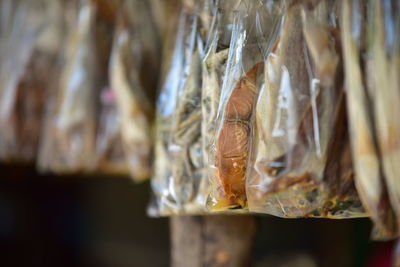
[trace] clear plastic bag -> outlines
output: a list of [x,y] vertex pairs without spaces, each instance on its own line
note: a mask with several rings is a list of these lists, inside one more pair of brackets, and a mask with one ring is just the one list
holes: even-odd
[[365,78],[365,59],[364,54],[366,50],[366,22],[367,2],[356,0],[351,1],[344,1],[342,7],[342,19],[341,23],[342,31],[342,40],[344,55],[345,77],[348,101],[347,104],[349,115],[349,124],[353,157],[356,175],[356,181],[357,189],[364,204],[370,215],[375,223],[373,237],[383,239],[393,237],[397,232],[394,215],[391,209],[383,176],[381,170],[381,162],[378,149],[376,143],[376,136],[373,118],[371,115],[371,104],[377,99],[372,99],[367,90]]
[[267,40],[265,52],[265,80],[259,95],[255,111],[256,133],[253,138],[252,155],[251,160],[254,164],[247,181],[247,192],[250,211],[266,213],[281,217],[320,217],[341,218],[366,216],[359,199],[353,183],[353,171],[345,123],[344,94],[342,87],[340,62],[340,43],[337,24],[338,15],[337,7],[333,1],[319,1],[308,5],[304,3],[287,1],[281,3],[277,9],[281,12],[281,18],[277,18],[275,24],[261,24],[258,30],[271,32],[270,28],[262,29],[268,25],[277,25],[272,30],[278,37]]
[[158,47],[154,45],[155,39],[154,35],[150,40],[143,39],[144,35],[149,36],[149,31],[140,34],[137,29],[142,26],[138,23],[126,22],[126,26],[119,25],[115,35],[110,67],[110,78],[112,86],[117,102],[118,112],[121,128],[123,149],[133,178],[138,181],[149,178],[150,174],[150,167],[152,134],[151,129],[152,112],[151,95],[154,91],[155,85],[142,83],[141,76],[143,76],[142,72],[145,72],[145,79],[157,75],[157,62],[154,58],[157,53],[155,51]]
[[[364,74],[366,79],[365,84],[367,99],[366,104],[369,112],[373,112],[370,118],[370,130],[376,142],[376,165],[371,164],[367,167],[363,166],[365,172],[370,170],[369,175],[375,174],[375,179],[371,179],[368,184],[363,184],[367,200],[374,203],[369,205],[375,224],[374,234],[376,238],[386,238],[393,237],[395,230],[398,237],[400,226],[400,195],[398,177],[400,170],[398,166],[400,158],[400,123],[397,115],[400,110],[400,87],[399,73],[400,59],[399,55],[400,43],[400,7],[397,1],[367,1],[363,3],[353,1],[352,12],[353,19],[360,12],[357,8],[361,10],[367,6],[366,17],[362,17],[363,21],[356,21],[362,25],[351,25],[360,31],[364,30],[365,46],[359,49],[366,49],[365,58]],[[387,193],[397,218],[392,217],[390,207],[387,202]],[[379,176],[369,168],[379,166]],[[353,42],[360,42],[360,36],[355,36],[353,31]],[[380,196],[372,194],[381,191]],[[397,229],[393,224],[396,219]],[[379,181],[380,185],[375,184]]]
[[79,7],[78,19],[71,19],[70,32],[67,43],[62,55],[62,69],[61,76],[57,85],[52,92],[53,96],[49,101],[45,126],[38,165],[39,169],[43,171],[51,171],[59,173],[94,171],[96,163],[96,114],[97,110],[96,101],[98,94],[97,90],[96,77],[98,73],[96,59],[95,28],[96,9],[90,1],[82,1]]
[[103,174],[116,175],[127,175],[129,172],[127,160],[126,161],[121,135],[121,123],[118,111],[115,94],[113,89],[109,87],[105,87],[101,90],[100,97],[100,108],[96,141],[96,155],[97,159],[95,171]]
[[62,39],[61,1],[36,1],[32,2],[20,1],[9,1],[5,0],[0,2],[1,11],[0,52],[0,129],[0,158],[7,161],[32,162],[36,158],[45,103],[48,90],[58,70],[54,65],[57,54],[57,48]]
[[[210,106],[210,110],[217,107],[216,114],[214,109],[210,115],[216,118],[214,124],[207,122],[205,126],[213,132],[212,144],[210,145],[210,138],[205,135],[209,155],[207,170],[210,181],[211,191],[207,203],[210,211],[227,211],[231,209],[242,209],[247,207],[247,202],[245,188],[246,175],[252,130],[252,114],[262,72],[262,54],[260,48],[257,44],[257,37],[255,31],[256,19],[256,10],[261,7],[261,3],[254,1],[239,1],[231,3],[233,22],[232,32],[225,72],[220,94],[218,84],[214,89],[217,97],[219,96],[218,102],[214,99]],[[203,103],[203,107],[207,108],[208,103]]]
[[100,1],[97,5],[97,11],[95,27],[96,49],[93,51],[97,67],[95,79],[96,93],[95,104],[98,105],[96,123],[96,136],[95,171],[105,174],[116,175],[126,175],[129,173],[128,166],[124,153],[121,135],[121,129],[122,125],[120,121],[117,105],[117,99],[115,96],[115,90],[111,87],[111,81],[108,74],[109,72],[110,59],[112,47],[112,37],[114,32],[116,13],[118,9],[116,5],[116,1],[110,1],[107,3],[113,7],[111,15],[101,10],[109,6]]
[[156,137],[156,156],[154,174],[152,180],[152,185],[156,200],[149,210],[149,215],[196,214],[205,212],[205,203],[208,187],[204,185],[207,181],[204,176],[203,167],[203,154],[201,142],[201,88],[202,67],[201,62],[203,58],[205,37],[209,29],[205,28],[210,22],[202,20],[201,12],[211,12],[207,9],[199,6],[182,10],[179,22],[179,27],[176,37],[175,45],[168,72],[161,92],[159,97],[158,106]]
[[369,40],[368,57],[366,69],[368,90],[373,103],[374,119],[378,146],[381,157],[382,169],[385,179],[390,201],[396,215],[397,231],[397,236],[399,236],[400,226],[400,184],[399,180],[400,168],[400,121],[398,115],[400,112],[400,57],[400,3],[395,1],[384,0],[382,1],[369,1],[369,10],[367,39]]

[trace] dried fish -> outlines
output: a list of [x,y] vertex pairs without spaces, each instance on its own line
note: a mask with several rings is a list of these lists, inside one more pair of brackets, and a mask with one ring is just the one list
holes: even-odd
[[67,50],[65,54],[66,62],[61,75],[59,89],[53,106],[49,108],[48,122],[46,126],[48,135],[43,146],[39,166],[41,170],[49,170],[57,172],[92,171],[95,166],[96,116],[96,107],[95,103],[96,95],[96,87],[95,78],[97,73],[94,50],[95,52],[95,8],[88,2],[84,0],[79,12],[79,17],[78,21],[69,37]]
[[262,66],[261,64],[256,64],[240,79],[227,100],[222,127],[219,132],[216,147],[216,162],[218,185],[218,191],[217,196],[213,202],[212,208],[217,210],[229,208],[246,207],[246,192],[245,188],[246,178],[245,179],[248,156],[250,132],[250,120],[253,109],[253,105],[256,94],[256,82],[258,74]]
[[216,132],[215,126],[215,121],[217,118],[219,101],[221,92],[222,78],[225,72],[227,59],[229,50],[225,49],[214,54],[212,50],[204,60],[203,68],[202,107],[202,148],[205,153],[203,153],[203,159],[205,164],[209,163],[209,159],[207,151],[211,151],[213,142]]
[[400,42],[399,38],[400,22],[400,6],[392,1],[383,0],[385,1],[369,1],[368,9],[369,9],[367,37],[368,41],[366,69],[367,86],[373,112],[373,120],[376,131],[376,135],[383,176],[384,176],[391,204],[396,214],[397,222],[397,229],[400,229],[400,185],[398,177],[400,173],[400,168],[399,164],[400,158],[400,121],[397,114],[400,112],[400,101],[399,60]]
[[37,1],[33,3],[21,1],[9,1],[5,0],[0,2],[0,9],[6,13],[1,15],[0,48],[0,107],[0,129],[0,159],[10,161],[33,162],[36,158],[46,97],[49,88],[52,83],[53,77],[57,76],[58,70],[55,66],[58,46],[62,40],[61,35],[62,18],[61,13],[61,1],[55,1],[49,2]]
[[198,13],[192,14],[186,12],[182,13],[181,19],[179,23],[180,27],[177,36],[176,45],[168,75],[166,79],[165,86],[160,96],[158,109],[160,113],[157,120],[157,132],[155,174],[152,181],[153,188],[156,194],[156,205],[150,208],[149,213],[153,215],[186,214],[197,214],[205,212],[205,201],[207,194],[204,184],[203,163],[203,153],[201,143],[201,130],[202,112],[201,108],[202,90],[201,79],[202,75],[201,62],[203,58],[203,45],[204,41],[200,32],[208,31],[200,20]]
[[[213,76],[208,82],[216,88],[205,88],[212,97],[219,97],[219,101],[210,98],[211,102],[204,101],[204,115],[210,109],[212,121],[206,122],[206,130],[211,129],[204,135],[205,141],[204,146],[208,147],[208,162],[207,171],[210,178],[211,190],[207,205],[211,211],[230,211],[239,212],[247,209],[246,188],[246,179],[253,124],[252,121],[253,109],[258,89],[259,78],[263,67],[261,63],[262,59],[261,51],[256,42],[256,35],[254,30],[256,23],[255,16],[249,15],[260,7],[260,3],[243,1],[232,10],[228,10],[225,19],[230,17],[234,20],[231,34],[231,38],[226,66],[220,67],[219,71],[224,70],[224,77],[222,85]],[[215,50],[219,48],[216,42],[212,42],[210,46]],[[225,38],[221,38],[217,43],[223,43]],[[226,21],[221,16],[221,22]],[[220,52],[214,55],[224,55]]]
[[133,56],[135,51],[132,50],[133,36],[127,29],[121,29],[116,34],[110,66],[110,79],[117,101],[118,115],[120,120],[123,148],[131,173],[134,179],[139,181],[148,178],[150,174],[151,127],[150,125],[151,117],[151,105],[148,99],[143,94],[143,88],[139,82],[136,63],[130,60]]
[[374,237],[383,239],[394,237],[397,233],[394,214],[391,209],[381,168],[381,162],[376,142],[376,138],[370,104],[372,100],[367,92],[364,77],[364,69],[362,53],[364,51],[365,19],[366,2],[355,0],[353,1],[344,1],[342,7],[342,40],[344,55],[344,62],[346,77],[346,84],[348,100],[347,105],[349,114],[351,142],[353,158],[356,176],[355,182],[359,193],[364,205],[369,212],[375,224]]
[[[255,162],[255,167],[251,172],[248,184],[249,207],[251,211],[267,213],[282,217],[332,217],[336,218],[365,216],[353,184],[352,163],[346,148],[348,140],[346,130],[342,123],[347,119],[343,105],[344,101],[339,63],[340,57],[340,42],[335,28],[331,29],[335,24],[330,21],[335,17],[335,7],[328,1],[320,1],[310,8],[296,1],[284,10],[284,17],[278,40],[267,55],[265,65],[265,83],[260,92],[256,108],[256,133],[252,158]],[[342,146],[342,151],[337,151],[334,156],[331,151],[336,151],[338,145]],[[333,159],[339,155],[344,157]]]

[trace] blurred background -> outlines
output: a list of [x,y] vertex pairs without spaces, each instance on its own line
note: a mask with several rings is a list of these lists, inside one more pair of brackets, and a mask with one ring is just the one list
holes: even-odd
[[[128,177],[68,176],[39,176],[33,167],[26,166],[1,166],[0,191],[0,266],[95,266],[102,267],[137,266],[169,266],[169,228],[168,219],[151,219],[146,216],[146,208],[150,195],[149,182],[139,185],[135,184]],[[370,241],[371,224],[368,219],[338,220],[310,219],[301,219],[291,220],[259,216],[259,231],[253,253],[253,262],[255,267],[268,266],[390,266],[392,243]]]

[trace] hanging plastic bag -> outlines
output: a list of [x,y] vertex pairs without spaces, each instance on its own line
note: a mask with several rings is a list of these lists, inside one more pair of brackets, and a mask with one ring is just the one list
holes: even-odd
[[223,82],[220,94],[214,129],[215,133],[212,145],[210,146],[208,161],[208,173],[211,185],[211,192],[207,204],[211,211],[226,211],[230,209],[241,209],[247,207],[245,184],[252,130],[252,113],[262,71],[262,54],[256,41],[255,26],[255,11],[260,7],[260,3],[252,1],[237,1],[233,6],[233,27],[226,68]]
[[369,41],[366,73],[368,90],[372,103],[378,148],[381,156],[382,169],[385,179],[390,201],[397,218],[397,233],[399,233],[400,225],[400,184],[399,180],[400,168],[400,121],[397,114],[400,114],[400,80],[399,76],[400,72],[400,2],[384,0],[382,1],[369,1],[368,26],[367,37]]
[[346,86],[348,99],[347,104],[349,115],[349,123],[351,138],[352,151],[355,168],[357,189],[364,204],[371,216],[375,224],[373,236],[376,238],[384,239],[394,237],[397,233],[395,218],[388,199],[386,185],[381,170],[381,162],[376,144],[376,136],[373,118],[371,115],[371,104],[376,100],[371,98],[367,90],[364,77],[365,60],[364,55],[366,48],[366,13],[368,6],[366,2],[357,0],[351,1],[344,1],[342,5],[342,22],[341,20]]
[[117,10],[120,10],[117,1],[109,1],[106,3],[102,1],[97,1],[96,7],[98,11],[96,15],[95,24],[96,49],[93,51],[97,66],[97,74],[95,80],[97,96],[94,100],[98,107],[96,126],[96,152],[94,156],[96,157],[95,172],[112,175],[127,175],[129,171],[123,148],[121,133],[121,123],[119,117],[117,106],[117,100],[108,75],[109,69],[115,23]]
[[[397,112],[400,99],[399,94],[398,66],[399,32],[399,6],[392,1],[354,1],[343,5],[343,38],[346,55],[347,86],[349,96],[350,124],[353,135],[353,153],[357,168],[358,182],[358,188],[363,199],[365,206],[369,209],[374,225],[373,237],[377,239],[388,239],[399,235],[398,217],[400,216],[397,192],[397,172],[396,167],[400,158],[398,150],[399,124],[395,112]],[[397,220],[393,210],[397,213]]]
[[[142,20],[133,20],[138,17],[124,15],[125,21],[125,26],[119,25],[115,35],[114,45],[113,50],[110,67],[110,78],[113,90],[117,101],[118,113],[121,124],[121,129],[123,149],[133,178],[138,181],[149,178],[150,174],[150,165],[152,134],[151,130],[152,112],[152,100],[155,90],[155,83],[142,82],[145,80],[152,80],[157,75],[158,69],[156,66],[157,62],[155,58],[157,54],[156,36],[152,35],[152,31],[148,22],[143,21],[146,17],[146,7],[142,5],[141,12]],[[133,2],[123,9],[127,11],[133,11],[135,6],[141,3],[141,1]]]
[[[247,192],[249,199],[249,207],[251,211],[266,213],[282,217],[306,217],[311,216],[340,218],[365,216],[353,184],[353,175],[351,158],[349,154],[347,133],[344,123],[346,118],[339,64],[340,56],[339,41],[335,35],[337,15],[334,2],[322,1],[308,5],[298,2],[287,1],[286,6],[281,4],[282,23],[277,22],[278,39],[272,38],[265,48],[265,81],[259,95],[256,107],[256,134],[254,138],[252,154],[254,166],[247,182]],[[342,150],[338,151],[336,146],[341,146]],[[264,24],[259,29],[268,25]]]
[[2,12],[1,17],[0,48],[1,61],[0,66],[0,104],[1,108],[0,119],[0,159],[9,161],[28,162],[34,161],[36,157],[47,91],[57,73],[57,68],[53,66],[55,62],[58,46],[61,40],[62,23],[61,14],[61,1],[48,2],[44,1],[27,2],[23,1],[5,1],[0,2]]
[[71,25],[69,38],[67,44],[63,57],[63,63],[61,76],[58,85],[54,90],[54,100],[50,100],[49,107],[48,106],[45,128],[46,133],[42,142],[38,165],[40,170],[61,173],[93,171],[95,169],[96,157],[96,114],[97,110],[96,103],[97,90],[96,77],[98,73],[96,60],[95,29],[95,20],[96,12],[94,7],[90,1],[82,1],[79,10],[79,15],[76,23]]
[[149,210],[150,215],[193,214],[204,213],[207,194],[206,180],[203,169],[203,155],[201,139],[201,94],[202,90],[201,81],[202,75],[201,62],[204,56],[204,44],[208,28],[211,23],[208,16],[202,17],[199,12],[211,12],[203,7],[190,5],[181,13],[174,51],[171,61],[168,74],[165,80],[158,104],[155,172],[152,180],[152,184],[156,199],[154,204]]

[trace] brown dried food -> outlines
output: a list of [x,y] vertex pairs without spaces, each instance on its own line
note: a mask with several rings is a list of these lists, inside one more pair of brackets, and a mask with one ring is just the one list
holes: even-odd
[[219,133],[216,146],[216,157],[217,177],[219,184],[218,192],[219,196],[217,203],[213,205],[215,209],[230,207],[246,207],[245,177],[248,155],[250,131],[250,119],[256,94],[256,82],[257,76],[263,64],[258,63],[249,70],[238,82],[231,95],[228,99],[224,117],[223,125]]

